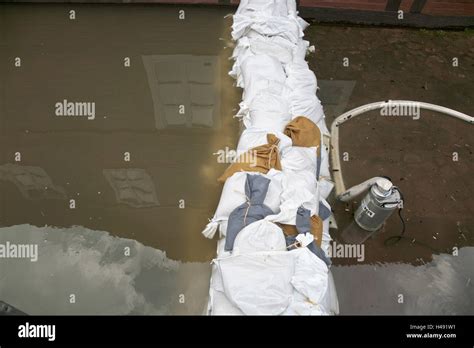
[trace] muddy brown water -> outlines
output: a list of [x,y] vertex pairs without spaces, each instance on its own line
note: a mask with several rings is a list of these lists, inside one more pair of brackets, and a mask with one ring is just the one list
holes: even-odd
[[[232,118],[241,96],[229,75],[231,48],[225,49],[231,23],[226,8],[130,5],[0,5],[0,165],[11,164],[40,167],[64,193],[63,199],[27,199],[11,180],[0,180],[0,238],[26,243],[37,242],[41,244],[41,272],[26,263],[0,263],[0,299],[30,314],[157,314],[201,314],[205,306],[210,261],[215,255],[216,244],[199,234],[218,203],[222,186],[215,180],[227,166],[216,161],[215,151],[236,146],[240,125]],[[388,248],[384,243],[387,237],[398,234],[402,226],[394,214],[381,231],[365,241],[365,261],[335,258],[333,269],[342,313],[395,314],[472,313],[472,247],[474,243],[472,131],[466,124],[424,111],[418,121],[405,118],[383,118],[374,111],[349,122],[341,128],[341,152],[348,151],[350,160],[342,163],[347,187],[376,175],[389,175],[402,190],[406,199],[404,214],[408,239]],[[309,57],[309,63],[320,81],[349,81],[356,84],[343,105],[344,110],[375,101],[390,99],[408,99],[431,102],[474,115],[472,71],[474,64],[473,35],[468,33],[312,25],[306,30],[307,39],[316,45],[316,54]],[[176,56],[176,65],[205,56],[219,67],[209,80],[219,112],[210,125],[156,126],[163,113],[154,87],[172,70],[147,68],[143,56],[170,64],[169,55]],[[153,184],[159,205],[139,208],[120,202],[103,169],[145,169]],[[63,100],[96,102],[96,119],[55,117],[55,103]],[[332,201],[339,229],[330,231],[336,242],[344,243],[357,203],[346,206]],[[60,300],[73,287],[83,302],[73,308]],[[179,100],[194,108],[187,93],[182,100],[178,94],[168,93],[175,106]],[[120,253],[124,246],[130,246],[134,260],[130,265]],[[406,305],[398,306],[394,300],[401,291],[409,296]],[[34,300],[26,289],[43,288]],[[459,57],[460,65],[454,69],[450,64],[452,57]],[[460,248],[460,258],[451,257],[453,247]],[[342,67],[342,58],[350,57],[350,67]],[[327,111],[328,126],[336,115]],[[69,209],[69,199],[75,199],[76,209]],[[74,20],[68,19],[71,8],[76,11]],[[185,9],[185,20],[178,19],[180,10]],[[130,57],[130,67],[124,67],[124,57]],[[434,305],[442,293],[442,308]],[[459,154],[459,161],[452,162],[453,151]],[[21,58],[21,67],[14,66],[16,57]],[[130,153],[130,162],[123,161],[126,152]],[[186,296],[186,305],[180,304],[181,295]],[[21,153],[21,162],[15,162],[16,153]],[[187,76],[199,74],[191,68]]]
[[[166,252],[170,258],[188,261],[209,261],[215,253],[215,242],[202,238],[200,232],[212,215],[219,199],[221,187],[215,180],[225,168],[213,153],[226,147],[234,148],[238,138],[238,123],[232,117],[240,95],[227,73],[230,68],[229,56],[231,52],[220,39],[227,37],[231,22],[222,18],[228,13],[223,9],[185,8],[185,20],[179,19],[180,7],[166,6],[61,5],[2,5],[1,44],[2,75],[1,162],[42,167],[55,184],[65,189],[67,198],[75,198],[77,205],[73,211],[66,200],[26,200],[11,182],[2,182],[0,187],[2,200],[0,223],[4,226],[23,224],[65,226],[81,225],[91,229],[108,231],[114,235],[133,239]],[[219,68],[210,79],[220,82],[220,88],[214,90],[220,109],[217,115],[220,125],[216,127],[171,127],[157,130],[152,93],[141,56],[165,56],[173,54],[191,57],[214,56]],[[117,202],[114,191],[104,177],[102,169],[136,168],[145,169],[152,179],[159,203],[157,207],[135,208]],[[94,101],[96,106],[95,120],[55,116],[55,103],[64,101]],[[21,67],[14,67],[14,57],[21,57]],[[69,20],[70,9],[76,10],[76,20]],[[21,162],[14,162],[15,152],[21,152]],[[130,57],[130,67],[124,67],[124,57]],[[130,162],[124,161],[124,152],[130,152]]]

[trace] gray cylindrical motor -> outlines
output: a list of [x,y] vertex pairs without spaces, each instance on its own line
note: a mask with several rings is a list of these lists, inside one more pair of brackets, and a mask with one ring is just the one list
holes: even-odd
[[395,188],[390,180],[384,178],[380,178],[376,182],[370,189],[366,196],[364,197],[355,213],[354,218],[357,224],[364,229],[372,232],[378,230],[399,205],[401,201],[401,197],[397,188]]

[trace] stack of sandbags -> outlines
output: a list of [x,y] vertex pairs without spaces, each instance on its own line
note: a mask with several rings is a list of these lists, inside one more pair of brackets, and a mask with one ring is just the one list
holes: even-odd
[[234,64],[229,74],[237,80],[237,86],[243,87],[243,96],[237,116],[245,126],[237,147],[237,158],[219,179],[225,185],[215,214],[202,233],[212,239],[218,229],[220,238],[211,280],[209,314],[330,314],[338,312],[337,299],[329,268],[330,262],[328,252],[330,239],[329,230],[330,205],[325,201],[332,188],[326,151],[322,143],[323,135],[328,135],[321,103],[316,95],[317,80],[304,58],[310,49],[308,41],[303,40],[303,31],[308,24],[297,15],[295,0],[242,0],[234,17],[232,36],[236,43],[233,55]]

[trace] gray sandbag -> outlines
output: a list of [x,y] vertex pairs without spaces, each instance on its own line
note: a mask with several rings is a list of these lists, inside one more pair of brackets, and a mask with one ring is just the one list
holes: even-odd
[[331,213],[331,210],[325,206],[321,201],[319,204],[319,208],[318,215],[323,221],[330,217]]
[[247,174],[247,179],[245,185],[246,202],[233,210],[229,216],[226,235],[225,250],[229,251],[233,250],[234,242],[237,235],[242,229],[253,222],[263,219],[265,217],[274,213],[270,208],[263,203],[265,199],[268,189],[271,180],[260,175],[255,175]]
[[[311,221],[310,223],[311,214],[310,210],[303,207],[299,207],[297,212],[296,221],[296,228],[299,234],[306,233],[311,234]],[[331,265],[331,261],[326,255],[324,251],[313,241],[308,245],[307,244],[308,249],[312,252],[329,266]],[[287,236],[286,239],[287,246],[294,245],[297,241],[295,236]]]

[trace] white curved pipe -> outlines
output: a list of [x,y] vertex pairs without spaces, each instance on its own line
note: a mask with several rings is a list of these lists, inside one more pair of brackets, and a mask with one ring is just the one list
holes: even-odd
[[[445,114],[460,119],[474,125],[474,117],[465,114],[448,108],[429,103],[400,100],[389,100],[387,101],[375,102],[361,106],[344,113],[335,119],[331,125],[331,137],[330,141],[331,147],[330,151],[331,155],[332,169],[335,185],[335,189],[336,197],[341,197],[341,194],[346,193],[346,189],[344,184],[340,162],[339,145],[339,126],[350,119],[367,112],[389,106],[406,106],[411,107],[415,105],[422,109],[429,110]],[[367,183],[366,181],[360,185]],[[360,188],[359,185],[356,186]]]
[[352,200],[356,197],[362,193],[366,191],[374,184],[375,184],[378,179],[381,179],[381,177],[373,177],[363,182],[348,189],[336,197],[339,200],[343,202],[347,202]]

